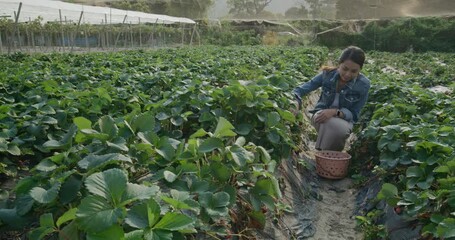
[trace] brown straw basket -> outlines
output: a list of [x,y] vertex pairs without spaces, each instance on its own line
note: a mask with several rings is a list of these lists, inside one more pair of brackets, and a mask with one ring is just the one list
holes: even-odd
[[340,179],[344,178],[347,174],[349,164],[351,157],[348,153],[341,152],[335,151],[329,151],[326,150],[315,153],[316,163],[316,171],[319,176],[330,179]]

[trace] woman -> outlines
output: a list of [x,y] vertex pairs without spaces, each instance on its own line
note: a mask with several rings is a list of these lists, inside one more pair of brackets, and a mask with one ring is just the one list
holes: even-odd
[[316,76],[310,81],[305,83],[294,89],[294,94],[300,107],[302,102],[302,97],[322,86],[322,92],[314,110],[309,112],[314,113],[311,120],[313,126],[317,129],[318,135],[315,148],[319,150],[343,151],[346,140],[352,131],[353,125],[359,118],[359,113],[366,103],[370,86],[370,80],[362,74],[360,72],[365,61],[365,54],[363,50],[354,46],[350,46],[344,50],[339,59],[338,63],[338,67],[324,67],[322,72]]

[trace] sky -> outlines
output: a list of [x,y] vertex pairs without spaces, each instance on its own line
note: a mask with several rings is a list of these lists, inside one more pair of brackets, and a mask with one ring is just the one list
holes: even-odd
[[[268,7],[267,5],[266,10],[274,13],[280,13],[284,14],[286,10],[298,4],[299,0],[276,0],[272,0]],[[209,17],[212,18],[221,18],[226,15],[228,14],[227,0],[215,0],[214,6],[212,8],[209,12]],[[303,1],[304,0],[300,0],[302,3]]]

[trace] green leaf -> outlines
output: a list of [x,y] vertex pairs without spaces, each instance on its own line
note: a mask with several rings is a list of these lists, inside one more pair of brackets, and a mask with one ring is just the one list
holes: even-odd
[[79,206],[76,214],[78,223],[80,227],[90,233],[101,232],[118,223],[120,219],[123,219],[123,212],[121,208],[116,208],[112,207],[110,203],[103,198],[99,196],[86,196],[81,202]]
[[445,239],[449,239],[450,238],[455,237],[455,218],[447,218],[439,224],[437,228],[437,232],[439,236]]
[[40,216],[40,226],[42,227],[53,228],[54,226],[53,214],[51,213],[46,213]]
[[93,194],[100,196],[112,203],[116,206],[121,201],[123,193],[126,189],[127,183],[127,176],[122,170],[114,168],[115,169],[110,169],[103,172],[93,174],[88,177],[85,181],[86,189]]
[[232,137],[238,135],[232,130],[236,129],[234,127],[229,121],[222,117],[220,117],[216,128],[214,133],[214,137],[220,138],[227,137]]
[[383,196],[387,198],[394,197],[398,195],[398,191],[397,187],[392,184],[388,183],[384,183],[380,191],[380,192]]
[[132,159],[127,156],[121,154],[115,153],[109,153],[111,154],[100,155],[96,155],[92,154],[88,155],[78,162],[78,166],[83,169],[95,169],[101,166],[106,166],[104,165],[109,164],[117,162],[123,162],[132,163]]
[[148,186],[135,184],[131,183],[127,183],[127,187],[122,198],[123,202],[127,201],[136,200],[144,200],[149,199],[154,196],[156,195],[159,190],[159,186]]
[[42,239],[54,231],[54,229],[53,228],[45,227],[39,227],[32,230],[28,233],[28,238],[31,239],[41,240]]
[[262,195],[266,195],[273,196],[277,198],[281,198],[281,192],[279,188],[278,183],[275,178],[264,178],[258,180],[252,190],[254,194]]
[[143,229],[148,227],[152,227],[160,218],[160,207],[156,201],[151,199],[146,202],[133,206],[128,212],[126,220],[125,218],[125,223],[134,228]]
[[62,229],[59,232],[59,239],[70,240],[77,240],[81,239],[79,237],[78,226],[76,223],[76,221],[72,221]]
[[107,89],[101,87],[96,89],[97,95],[99,97],[103,99],[105,99],[109,102],[112,102],[112,100]]
[[[249,212],[248,215],[253,221],[253,223],[257,223],[257,228],[262,229],[265,227],[266,219],[266,217],[264,213],[260,211],[251,211],[253,212]],[[256,224],[253,224],[253,226],[256,226]]]
[[99,139],[100,140],[105,141],[110,139],[110,136],[104,133],[101,133],[95,130],[91,129],[81,129],[80,132],[91,138]]
[[79,130],[86,129],[91,129],[92,123],[91,121],[83,117],[77,117],[73,119],[73,123],[76,125]]
[[248,161],[254,158],[254,154],[253,154],[242,147],[239,146],[235,144],[233,146],[229,147],[229,151],[231,154],[232,158],[237,165],[243,167],[246,163]]
[[8,152],[13,155],[16,156],[17,156],[21,155],[21,151],[17,145],[15,144],[12,143],[8,144],[8,147],[7,152]]
[[389,150],[393,152],[396,152],[399,148],[400,150],[401,145],[401,141],[397,140],[396,141],[392,141],[387,144],[389,145],[387,145]]
[[269,112],[267,115],[267,121],[266,123],[268,127],[272,127],[275,126],[280,122],[281,118],[279,114],[280,113],[274,112]]
[[201,128],[202,129],[200,129],[190,136],[190,138],[198,138],[206,136],[208,134],[205,130]]
[[103,231],[99,232],[89,232],[86,239],[89,240],[99,240],[114,239],[123,240],[125,239],[124,234],[125,236],[124,231],[122,227],[118,225],[115,225]]
[[219,180],[220,182],[224,182],[228,181],[231,176],[231,170],[223,164],[221,163],[215,162],[210,165],[211,173],[212,171],[212,176]]
[[248,135],[251,131],[253,128],[254,127],[250,124],[246,123],[244,123],[237,125],[237,126],[235,130],[238,134],[243,135]]
[[62,186],[59,193],[60,202],[64,204],[67,204],[72,202],[78,195],[80,191],[82,184],[82,182],[80,178],[73,175],[69,177],[68,177],[62,185]]
[[5,224],[14,229],[20,229],[30,224],[30,219],[23,217],[19,216],[16,211],[16,209],[10,209],[2,208],[4,209],[0,209],[0,222],[2,225]]
[[224,192],[219,192],[214,194],[210,192],[206,192],[200,194],[198,199],[201,206],[205,208],[206,212],[211,216],[218,217],[227,216],[228,212],[228,210],[227,206],[229,205],[230,201],[230,196],[228,193]]
[[277,132],[276,134],[276,131],[271,131],[273,132],[269,132],[267,135],[267,139],[271,142],[276,144],[280,143],[280,136]]
[[58,219],[56,223],[56,224],[59,229],[62,224],[75,219],[76,217],[77,208],[72,208],[67,211],[61,216]]
[[165,230],[149,229],[147,229],[144,234],[144,240],[174,240],[173,236],[173,232]]
[[261,146],[257,146],[259,147],[256,149],[260,150],[258,152],[260,153],[262,157],[261,158],[262,162],[267,163],[271,161],[271,157],[267,150]]
[[34,199],[29,195],[31,194],[22,194],[18,195],[15,202],[15,206],[17,210],[17,214],[21,216],[25,215],[26,214],[30,211],[33,206],[34,202],[35,203]]
[[175,150],[171,143],[171,139],[167,138],[168,137],[165,137],[161,138],[159,146],[155,151],[165,159],[169,161],[173,160],[176,151]]
[[165,180],[169,182],[173,182],[177,179],[177,175],[170,171],[166,170],[165,170],[163,174],[164,174],[164,176]]
[[106,141],[107,146],[114,148],[114,149],[126,152],[130,150],[129,149],[126,144],[126,140],[124,138],[120,137],[115,139],[112,142],[108,141]]
[[144,230],[136,230],[129,232],[125,234],[125,240],[144,240]]
[[432,171],[434,172],[439,173],[450,173],[450,170],[448,166],[440,166],[436,168]]
[[153,132],[155,127],[155,120],[154,116],[152,112],[147,112],[142,114],[141,114],[133,118],[131,124],[132,129],[136,132]]
[[61,185],[59,182],[56,182],[51,188],[47,190],[40,187],[34,187],[30,192],[30,196],[35,200],[40,203],[49,203],[56,199],[57,196]]
[[163,217],[153,228],[154,229],[160,229],[172,231],[187,230],[194,230],[194,225],[193,227],[194,220],[191,218],[183,214],[177,213],[173,213],[167,212]]
[[213,137],[211,138],[209,138],[203,141],[198,150],[201,153],[206,153],[211,152],[216,149],[220,149],[224,148],[224,145],[221,139]]
[[278,110],[281,117],[282,118],[287,121],[291,123],[295,123],[296,119],[294,114],[287,110]]
[[110,116],[103,116],[103,117],[99,119],[98,123],[100,127],[100,131],[103,133],[108,135],[111,139],[116,137],[118,133],[118,128],[115,123],[114,119]]
[[161,121],[165,120],[171,117],[166,113],[164,112],[159,112],[156,116],[157,119]]
[[160,140],[156,133],[152,132],[148,131],[150,132],[139,132],[137,135],[144,143],[152,145],[158,145]]
[[229,194],[225,192],[220,192],[213,194],[212,203],[211,202],[211,207],[219,208],[220,207],[224,207],[228,206],[230,198]]
[[181,126],[183,124],[184,120],[182,117],[178,116],[176,117],[172,117],[171,119],[171,123],[175,126]]
[[48,116],[44,116],[41,120],[41,122],[47,124],[52,125],[56,125],[58,124],[58,120],[52,117]]
[[58,167],[57,166],[55,163],[48,159],[45,159],[39,163],[35,168],[40,171],[47,172],[49,172],[54,170]]
[[423,170],[418,166],[413,166],[409,167],[406,171],[406,177],[410,178],[415,177],[419,178],[423,176],[424,174]]

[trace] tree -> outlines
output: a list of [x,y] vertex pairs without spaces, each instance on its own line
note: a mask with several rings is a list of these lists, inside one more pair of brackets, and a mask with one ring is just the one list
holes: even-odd
[[285,13],[285,17],[289,19],[307,19],[308,17],[309,12],[307,8],[303,5],[298,6],[300,7],[292,7],[288,9]]
[[182,17],[186,17],[196,19],[206,18],[209,8],[213,5],[214,1],[212,0],[171,0],[169,1],[168,10],[168,14],[170,15]]
[[260,16],[261,12],[263,12],[265,8],[269,5],[272,0],[228,0],[228,5],[230,8],[229,13],[233,15],[235,17],[251,16],[255,17]]

